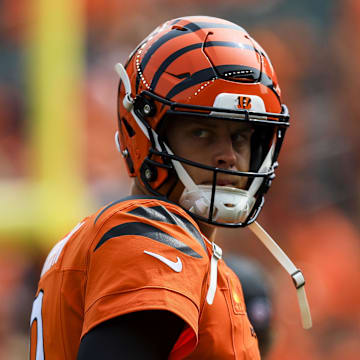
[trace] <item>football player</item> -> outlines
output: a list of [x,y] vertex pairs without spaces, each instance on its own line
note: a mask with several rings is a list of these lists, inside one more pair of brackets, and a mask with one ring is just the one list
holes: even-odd
[[[242,290],[239,280],[222,259],[222,251],[214,241],[217,227],[242,227],[254,224],[264,202],[264,196],[273,181],[278,156],[289,121],[287,109],[281,102],[280,88],[271,62],[262,47],[241,27],[231,22],[213,17],[195,16],[171,20],[158,27],[135,48],[125,66],[115,65],[120,78],[118,94],[118,131],[115,138],[130,175],[134,182],[130,196],[107,205],[82,221],[50,251],[43,268],[31,316],[31,359],[202,359],[259,359],[257,336],[247,317]],[[297,287],[303,288],[302,273],[296,270],[294,277]]]

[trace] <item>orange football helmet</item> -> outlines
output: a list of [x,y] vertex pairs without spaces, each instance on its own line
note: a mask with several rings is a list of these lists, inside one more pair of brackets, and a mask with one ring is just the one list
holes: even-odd
[[[241,27],[231,22],[218,18],[202,16],[193,16],[170,20],[158,27],[135,48],[125,66],[117,64],[116,69],[120,76],[118,95],[118,119],[119,131],[116,135],[117,145],[126,162],[129,175],[138,178],[141,184],[151,193],[171,198],[171,194],[179,183],[183,185],[184,190],[177,202],[198,219],[212,224],[235,227],[247,225],[255,220],[263,204],[264,195],[270,186],[289,119],[286,106],[281,103],[278,81],[270,60],[260,45]],[[159,131],[164,116],[171,127],[171,115],[188,116],[246,122],[255,128],[251,142],[251,165],[249,173],[211,167],[182,158],[173,153]],[[182,163],[212,171],[213,184],[209,186],[196,185],[183,167]],[[248,189],[238,189],[216,185],[216,178],[219,173],[248,177]]]

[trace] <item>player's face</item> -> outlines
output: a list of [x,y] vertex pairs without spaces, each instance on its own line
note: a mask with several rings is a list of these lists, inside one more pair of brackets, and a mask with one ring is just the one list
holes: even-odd
[[[205,118],[188,119],[186,118],[178,118],[169,121],[167,128],[167,139],[170,147],[175,155],[206,165],[229,170],[244,171],[249,171],[251,150],[251,138],[253,130],[248,124],[240,122]],[[209,171],[185,164],[183,165],[196,184],[201,185],[207,185],[212,184],[213,173]],[[230,186],[240,188],[244,188],[247,183],[248,177],[231,176],[219,173],[217,177],[217,185],[222,186]]]

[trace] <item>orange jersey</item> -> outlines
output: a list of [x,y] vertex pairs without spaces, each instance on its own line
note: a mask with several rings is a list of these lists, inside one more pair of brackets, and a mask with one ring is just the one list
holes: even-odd
[[210,280],[210,261],[212,253],[212,246],[201,233],[195,221],[179,206],[157,198],[149,197],[130,197],[121,201],[110,204],[95,214],[86,218],[52,249],[45,261],[31,315],[31,337],[30,360],[69,360],[76,359],[81,338],[95,326],[112,318],[131,312],[154,309],[170,311],[183,319],[187,324],[171,352],[169,359],[260,359],[257,340],[246,313],[241,286],[237,277],[221,259],[218,263],[217,287],[212,305],[207,304],[206,298]]

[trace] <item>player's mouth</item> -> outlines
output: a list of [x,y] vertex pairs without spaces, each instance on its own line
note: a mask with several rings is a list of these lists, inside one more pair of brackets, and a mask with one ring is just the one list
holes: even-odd
[[[236,182],[225,179],[219,179],[216,181],[216,185],[219,186],[236,187],[234,188],[238,187],[238,184]],[[211,185],[214,183],[211,181],[206,181],[204,182],[203,182],[199,185]]]

